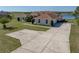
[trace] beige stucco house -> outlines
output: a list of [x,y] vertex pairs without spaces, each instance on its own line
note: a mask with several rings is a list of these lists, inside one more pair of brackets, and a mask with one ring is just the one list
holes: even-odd
[[39,24],[52,26],[58,22],[56,21],[59,21],[63,19],[59,16],[58,15],[57,13],[51,12],[39,12],[39,14],[38,12],[39,16],[33,18],[34,22],[34,24]]
[[21,13],[15,13],[14,15],[17,20],[24,22],[24,21],[27,16],[27,14]]
[[39,12],[33,12],[30,14],[19,13],[15,14],[15,17],[21,21],[24,22],[27,17],[29,16],[33,16],[33,20],[32,18],[33,21],[33,24],[37,24],[46,25],[52,26],[58,22],[56,21],[61,21],[62,19],[62,17],[55,12],[45,11],[41,11]]

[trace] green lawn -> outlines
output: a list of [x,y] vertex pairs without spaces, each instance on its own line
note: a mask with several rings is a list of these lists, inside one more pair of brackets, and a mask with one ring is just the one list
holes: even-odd
[[70,38],[70,46],[71,52],[76,52],[74,53],[79,52],[79,26],[75,25],[72,25],[71,29]]
[[72,53],[78,53],[79,51],[79,25],[78,27],[76,20],[78,19],[73,19],[75,20],[68,20],[68,22],[73,23],[71,27],[70,40],[70,49]]
[[78,19],[70,19],[66,21],[70,22],[68,23],[72,23],[77,24],[76,20]]
[[4,53],[9,52],[10,52],[21,46],[20,41],[19,40],[5,35],[5,34],[9,33],[23,29],[27,29],[39,31],[45,31],[49,29],[48,27],[43,26],[43,27],[35,25],[31,26],[32,25],[24,25],[23,23],[19,22],[15,21],[17,20],[13,20],[8,24],[7,25],[7,26],[11,26],[13,28],[8,29],[4,29],[6,30],[2,29],[2,24],[0,24],[0,52]]

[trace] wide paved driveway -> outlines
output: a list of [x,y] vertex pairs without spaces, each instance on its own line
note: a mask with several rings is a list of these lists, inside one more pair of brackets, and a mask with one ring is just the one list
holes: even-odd
[[11,33],[7,34],[9,36],[19,39],[21,42],[22,46],[17,49],[11,52],[16,53],[35,53],[33,52],[39,53],[37,52],[41,53],[39,52],[46,53],[50,53],[48,52],[52,53],[56,53],[57,51],[57,53],[61,52],[62,53],[66,52],[70,52],[69,38],[71,26],[71,24],[67,23],[62,24],[60,27],[51,27],[48,31],[44,32],[37,31],[29,30],[26,29]]

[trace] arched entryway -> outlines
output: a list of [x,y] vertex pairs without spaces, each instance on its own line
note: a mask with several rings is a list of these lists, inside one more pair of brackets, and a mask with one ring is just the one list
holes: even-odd
[[53,24],[53,20],[51,20],[51,26],[55,25]]

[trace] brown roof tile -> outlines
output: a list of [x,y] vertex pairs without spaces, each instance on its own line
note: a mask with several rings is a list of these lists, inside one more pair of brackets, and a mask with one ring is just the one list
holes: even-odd
[[56,13],[52,12],[39,12],[40,16],[35,17],[35,19],[58,19],[58,17]]
[[34,18],[37,19],[52,19],[49,15],[45,14],[41,14],[40,16]]

